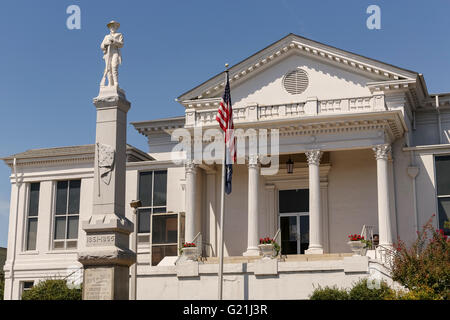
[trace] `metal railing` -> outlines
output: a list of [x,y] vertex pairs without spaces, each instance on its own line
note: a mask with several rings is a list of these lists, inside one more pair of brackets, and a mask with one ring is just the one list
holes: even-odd
[[371,241],[371,249],[374,248],[373,243],[373,234],[374,226],[367,225],[363,225],[362,230],[360,234],[360,235],[364,237],[364,239]]
[[279,227],[275,234],[273,238],[274,242],[275,242],[279,245],[280,249],[277,255],[281,257],[281,230]]
[[[193,240],[189,242],[194,243],[197,249],[198,258],[203,256],[203,248],[202,235],[200,231],[193,239]],[[179,255],[175,262],[175,265],[179,264],[178,263],[186,261],[186,259],[184,255]]]
[[198,256],[201,257],[202,257],[203,253],[203,246],[202,235],[200,231],[194,238],[192,241],[196,246],[198,251]]
[[395,257],[398,253],[392,248],[381,245],[377,245],[375,248],[375,259],[379,261],[386,267],[390,270],[392,270],[393,261]]

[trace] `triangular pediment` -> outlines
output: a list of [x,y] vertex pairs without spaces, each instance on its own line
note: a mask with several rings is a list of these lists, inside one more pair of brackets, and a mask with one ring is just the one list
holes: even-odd
[[[339,49],[292,34],[289,35],[267,47],[229,69],[233,103],[240,105],[251,103],[265,104],[301,101],[313,96],[324,99],[329,99],[354,95],[363,96],[371,93],[366,83],[379,83],[393,81],[415,81],[418,75],[417,73]],[[187,107],[198,101],[214,101],[222,95],[225,82],[225,73],[222,72],[193,89],[181,95],[177,100]],[[283,82],[287,74],[295,70],[302,70],[307,74],[308,88],[299,94],[289,94]],[[271,96],[278,101],[271,101]]]

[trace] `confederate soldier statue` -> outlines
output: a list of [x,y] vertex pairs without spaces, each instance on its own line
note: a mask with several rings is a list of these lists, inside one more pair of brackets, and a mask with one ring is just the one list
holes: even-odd
[[123,47],[123,35],[117,32],[120,26],[119,22],[112,21],[106,25],[110,29],[110,34],[106,35],[103,40],[101,44],[101,48],[104,54],[103,58],[105,61],[105,69],[100,85],[105,87],[106,76],[108,79],[108,86],[114,86],[118,87],[118,67],[122,61],[120,49]]

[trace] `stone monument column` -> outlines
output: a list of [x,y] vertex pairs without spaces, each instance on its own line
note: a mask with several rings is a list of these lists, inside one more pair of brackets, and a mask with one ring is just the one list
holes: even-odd
[[[130,108],[130,102],[126,99],[124,91],[118,87],[118,81],[107,86],[100,86],[99,94],[93,101],[97,111],[94,175],[93,205],[92,216],[86,221],[82,221],[82,227],[86,234],[86,247],[81,249],[78,255],[78,260],[84,265],[83,294],[83,300],[129,300],[129,267],[135,262],[136,256],[134,252],[129,249],[129,235],[133,230],[133,224],[125,216],[126,127],[127,123],[127,113]],[[108,26],[113,25],[118,28],[118,23],[112,21]],[[109,48],[105,51],[111,52],[115,50]],[[112,46],[114,42],[112,41],[107,43]]]

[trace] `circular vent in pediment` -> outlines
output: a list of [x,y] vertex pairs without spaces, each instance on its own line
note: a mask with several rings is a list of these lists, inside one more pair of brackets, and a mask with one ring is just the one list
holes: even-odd
[[308,86],[309,82],[308,75],[304,70],[300,69],[295,69],[297,70],[292,71],[285,75],[284,79],[283,80],[283,85],[286,91],[291,94],[293,95],[298,94],[300,94],[304,92]]

